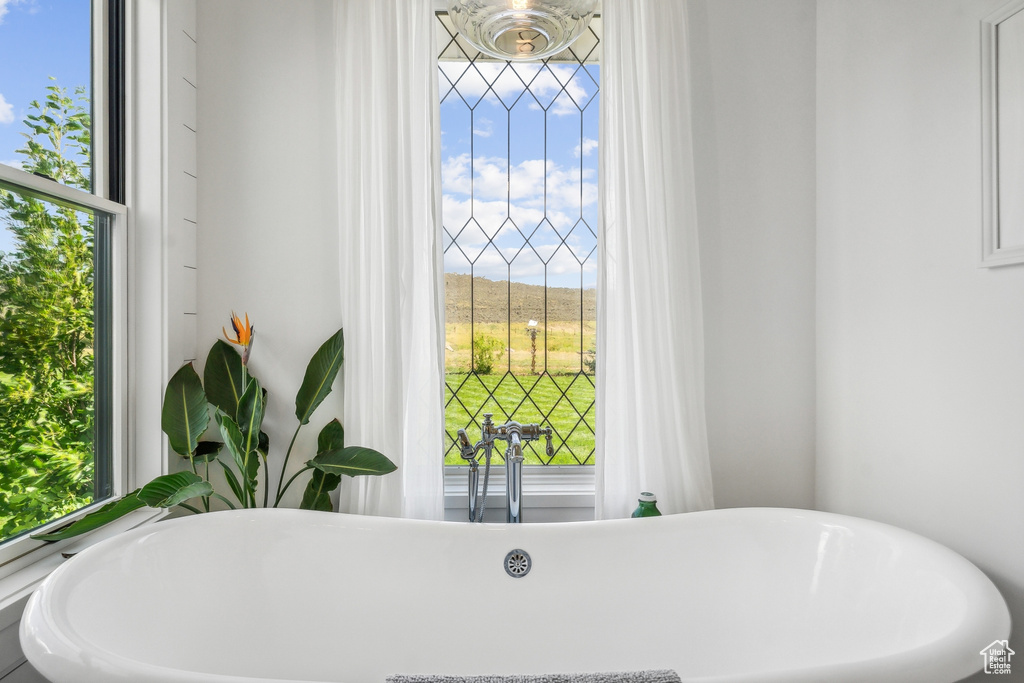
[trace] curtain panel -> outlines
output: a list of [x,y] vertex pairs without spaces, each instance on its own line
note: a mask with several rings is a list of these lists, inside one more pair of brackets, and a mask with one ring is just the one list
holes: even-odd
[[346,441],[379,449],[398,465],[397,472],[382,477],[343,478],[340,509],[349,512],[430,519],[443,519],[443,288],[440,241],[440,138],[433,0],[336,0],[336,103],[338,146],[341,296],[346,349],[343,371]]
[[672,513],[713,508],[704,401],[703,329],[692,139],[687,15],[686,3],[666,0],[604,0],[603,9],[602,96],[600,122],[601,267],[598,282],[596,517],[625,517],[635,506],[639,491],[655,491],[661,512]]

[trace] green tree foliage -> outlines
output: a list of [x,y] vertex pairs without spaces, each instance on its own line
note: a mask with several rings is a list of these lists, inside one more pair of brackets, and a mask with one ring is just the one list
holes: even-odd
[[501,341],[493,337],[486,335],[477,336],[473,341],[473,360],[475,373],[488,375],[492,373],[496,357],[500,358],[503,345]]
[[[0,541],[91,503],[93,487],[93,216],[0,188],[0,219],[13,236],[14,250],[0,255]],[[25,146],[18,150],[25,171],[47,176],[63,184],[90,191],[89,171],[91,124],[84,87],[71,94],[52,83],[43,102],[33,101],[26,119]]]

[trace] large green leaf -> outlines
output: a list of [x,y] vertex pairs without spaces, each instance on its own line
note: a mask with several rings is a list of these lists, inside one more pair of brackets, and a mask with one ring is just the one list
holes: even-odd
[[[327,511],[333,511],[330,495],[341,483],[341,474],[327,473],[318,469],[313,469],[312,474],[304,492],[300,505],[300,509],[307,509]],[[344,429],[338,420],[334,419],[325,426],[318,435],[318,453],[324,453],[329,451],[342,449],[344,445]]]
[[377,451],[369,448],[355,446],[332,450],[320,453],[305,464],[327,473],[352,476],[372,475],[377,476],[386,474],[396,470],[397,466],[385,456]]
[[308,365],[301,385],[296,397],[296,416],[302,425],[308,424],[311,415],[329,393],[343,361],[344,347],[343,330],[339,330],[321,346],[311,359]]
[[[222,442],[214,441],[198,441],[194,455],[195,459],[201,462],[208,462],[216,460],[220,452],[224,445]],[[189,456],[181,456],[186,458]]]
[[182,455],[189,456],[196,450],[199,436],[206,430],[209,422],[208,402],[200,380],[191,363],[187,363],[180,368],[169,381],[165,393],[162,414],[162,429],[168,436],[172,450]]
[[314,469],[303,495],[300,505],[300,509],[327,511],[333,511],[333,506],[330,499],[330,493],[340,485],[342,475],[327,473],[318,469]]
[[209,496],[214,492],[211,484],[192,472],[179,472],[156,477],[138,491],[137,495],[140,500],[150,507],[159,508],[168,508],[195,497]]
[[247,451],[245,446],[246,440],[235,421],[229,416],[219,410],[215,416],[227,449],[238,468],[244,488],[252,502],[254,496],[259,467],[259,457],[255,451]]
[[244,506],[246,505],[246,497],[234,471],[226,464],[222,461],[218,460],[217,462],[222,466],[226,480],[237,500]]
[[57,541],[73,537],[94,530],[127,514],[146,505],[138,496],[139,489],[116,501],[112,502],[89,514],[67,526],[53,532],[33,535],[33,539],[48,541]]
[[257,452],[260,439],[260,431],[265,411],[265,393],[256,378],[251,378],[244,392],[239,400],[237,412],[235,420],[243,440],[241,445],[246,454]]
[[244,439],[237,425],[232,417],[218,410],[215,416],[221,435],[224,440],[225,446],[235,462],[240,469],[244,469]]
[[238,402],[244,390],[244,372],[239,354],[226,341],[218,340],[210,349],[204,370],[203,381],[208,401],[230,415],[237,415]]
[[340,422],[335,418],[324,426],[318,436],[318,443],[317,454],[333,450],[344,448],[344,429]]

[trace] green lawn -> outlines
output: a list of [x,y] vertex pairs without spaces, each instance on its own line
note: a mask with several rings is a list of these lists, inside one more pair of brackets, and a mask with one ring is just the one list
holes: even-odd
[[[564,465],[593,464],[595,415],[594,404],[595,395],[594,376],[585,374],[548,374],[532,375],[497,371],[489,376],[451,372],[446,375],[445,412],[447,439],[446,465],[465,464],[454,445],[458,428],[465,428],[473,444],[480,439],[480,426],[485,412],[493,413],[493,422],[500,424],[512,419],[521,423],[537,423],[553,427],[555,434],[553,438],[554,456],[549,462],[544,452],[545,442],[530,442],[524,450],[527,464],[543,464]],[[502,463],[503,442],[499,442],[502,448],[494,462]],[[457,391],[458,399],[452,396]]]

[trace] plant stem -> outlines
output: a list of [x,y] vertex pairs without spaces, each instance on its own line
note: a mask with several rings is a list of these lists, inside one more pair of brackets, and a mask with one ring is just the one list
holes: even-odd
[[202,511],[192,506],[185,503],[178,503],[179,506],[184,508],[196,514],[202,514]]
[[[204,506],[206,512],[210,512],[210,498],[205,496],[202,498]],[[209,481],[209,456],[206,457],[205,464],[205,478],[208,483]]]
[[226,504],[227,504],[231,510],[238,509],[233,505],[231,501],[219,494],[213,492],[212,496],[217,498],[221,500]]
[[262,455],[265,474],[265,482],[264,495],[263,506],[264,508],[268,507],[269,489],[269,469],[267,459],[267,455]]
[[250,453],[246,453],[243,459],[243,464],[241,476],[246,497],[245,508],[255,507],[255,485],[248,477],[248,466],[249,458],[253,455]]
[[[192,471],[196,476],[199,476],[197,468],[195,462],[194,452],[189,454],[189,460]],[[209,503],[208,498],[204,496],[202,498],[206,511],[209,512]],[[207,482],[209,479],[207,471]],[[200,511],[196,510],[197,514]],[[208,466],[208,460],[207,462],[207,468]]]
[[277,507],[281,499],[293,481],[301,474],[308,470],[313,469],[313,466],[306,466],[301,469],[292,476],[282,490],[278,494],[274,507]]
[[[287,488],[282,489],[282,485],[290,456],[293,447],[300,429],[302,428],[302,423],[300,422],[291,440],[285,456],[278,484],[277,494],[275,500],[274,507],[277,507],[282,497],[284,492]],[[289,484],[292,482],[289,479]]]

